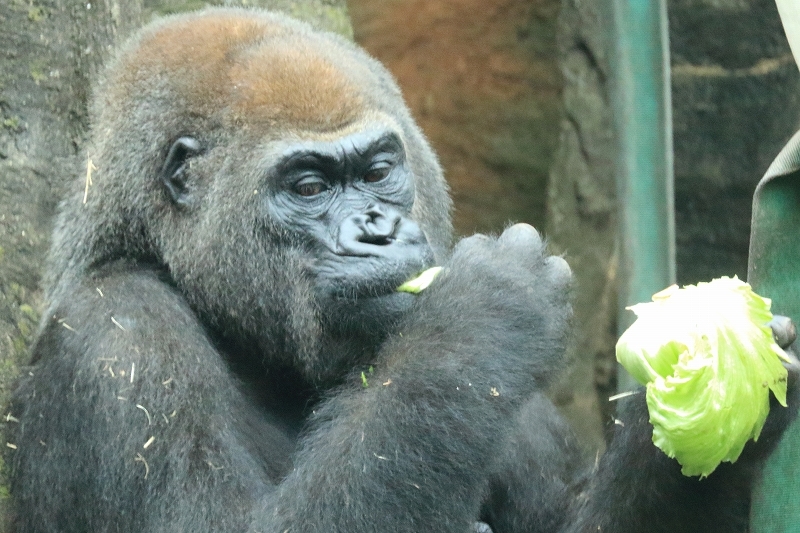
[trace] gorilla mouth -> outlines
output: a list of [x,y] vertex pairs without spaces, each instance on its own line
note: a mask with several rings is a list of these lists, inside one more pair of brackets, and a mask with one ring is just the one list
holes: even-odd
[[371,334],[382,334],[391,329],[391,325],[395,323],[410,310],[416,299],[416,295],[390,290],[391,291],[365,293],[356,297],[335,297],[330,299],[321,306],[322,315],[327,323],[334,331],[347,332],[354,332],[358,331]]
[[416,276],[434,263],[433,254],[420,254],[416,257],[389,260],[381,257],[368,257],[338,256],[335,267],[326,268],[322,265],[318,265],[318,286],[321,292],[320,296],[341,300],[360,300],[366,298],[382,297],[396,293],[399,286]]

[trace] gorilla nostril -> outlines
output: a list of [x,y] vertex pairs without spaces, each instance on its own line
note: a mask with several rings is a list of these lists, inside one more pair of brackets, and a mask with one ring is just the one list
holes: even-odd
[[375,204],[371,204],[366,207],[365,214],[368,218],[369,216],[370,221],[374,221],[380,217],[385,217],[386,215],[383,209],[379,205]]
[[394,241],[400,219],[399,215],[393,216],[387,216],[384,211],[374,206],[370,206],[366,213],[369,218],[362,228],[362,233],[358,238],[359,242],[377,245],[387,245]]
[[394,241],[399,220],[391,220],[384,217],[381,217],[373,222],[366,224],[362,235],[357,239],[361,242],[377,245],[387,245]]

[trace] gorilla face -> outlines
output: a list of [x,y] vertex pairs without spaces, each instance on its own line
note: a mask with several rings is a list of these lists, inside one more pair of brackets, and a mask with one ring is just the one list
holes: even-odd
[[266,203],[268,216],[288,232],[306,242],[313,260],[311,270],[318,299],[324,303],[343,300],[357,302],[366,298],[381,298],[393,294],[397,286],[416,273],[431,265],[433,261],[433,253],[420,227],[410,217],[414,199],[414,181],[406,162],[404,145],[397,131],[377,125],[330,141],[301,142],[287,148],[269,175],[270,189]]
[[343,334],[354,329],[367,332],[386,329],[413,301],[413,297],[394,290],[404,281],[433,264],[433,252],[421,228],[410,216],[414,200],[414,180],[406,161],[404,145],[399,133],[378,123],[359,131],[333,140],[298,143],[287,148],[271,173],[267,208],[268,216],[290,234],[305,242],[311,262],[309,270],[313,281],[315,299],[326,322]]

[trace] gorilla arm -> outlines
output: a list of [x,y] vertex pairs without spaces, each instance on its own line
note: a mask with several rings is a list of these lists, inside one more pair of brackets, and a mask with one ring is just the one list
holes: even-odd
[[436,525],[438,531],[466,532],[478,515],[496,447],[511,426],[515,409],[540,386],[562,352],[564,336],[570,312],[566,288],[571,274],[561,258],[546,257],[541,239],[530,226],[514,226],[496,240],[479,235],[462,241],[436,282],[420,296],[396,335],[386,343],[367,389],[360,386],[334,397],[316,415],[317,430],[309,436],[290,476],[283,482],[275,499],[268,502],[258,523],[271,523],[279,532],[298,522],[311,531],[377,531],[390,527],[394,532],[417,531]]
[[20,418],[12,469],[25,475],[12,476],[12,489],[18,501],[17,531],[237,531],[246,528],[246,515],[256,496],[266,490],[270,478],[290,469],[288,456],[293,445],[276,422],[255,414],[197,320],[181,298],[152,272],[136,272],[118,265],[93,278],[75,282],[70,297],[51,311],[32,353],[39,364],[14,395],[13,408]]
[[[438,531],[466,532],[477,517],[492,462],[492,450],[512,424],[510,413],[531,393],[557,356],[569,312],[565,292],[570,273],[562,260],[544,257],[541,241],[533,230],[515,228],[497,240],[479,236],[462,241],[441,277],[417,299],[398,335],[387,342],[367,389],[358,384],[331,397],[315,415],[316,430],[305,439],[286,480],[294,437],[279,412],[264,412],[248,399],[183,299],[153,273],[131,272],[122,265],[81,283],[51,316],[34,351],[39,362],[35,375],[18,390],[14,404],[21,418],[14,469],[24,471],[12,488],[22,508],[39,511],[19,516],[19,531],[54,530],[185,531],[239,531],[248,525],[256,530],[355,531],[418,531],[436,524]],[[59,490],[43,491],[54,478],[59,480]],[[44,418],[29,410],[48,408]]]

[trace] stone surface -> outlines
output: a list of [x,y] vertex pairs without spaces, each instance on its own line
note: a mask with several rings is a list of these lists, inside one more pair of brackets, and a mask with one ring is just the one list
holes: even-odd
[[349,0],[348,5],[357,41],[386,65],[398,79],[410,107],[440,158],[451,186],[456,206],[455,227],[460,234],[469,234],[478,231],[500,231],[508,221],[526,221],[540,228],[544,221],[547,177],[558,143],[561,79],[556,61],[555,22],[559,8],[559,0],[534,0],[523,2],[511,0],[385,0]]
[[773,0],[671,0],[670,5],[670,34],[672,54],[677,253],[678,282],[682,284],[704,281],[723,275],[746,277],[752,195],[759,180],[782,146],[800,125],[800,73],[794,63]]
[[615,244],[617,233],[615,169],[615,144],[608,86],[609,66],[606,13],[599,2],[564,0],[558,30],[558,42],[564,81],[564,117],[561,122],[560,144],[550,175],[548,194],[546,230],[554,247],[564,252],[575,274],[574,337],[569,354],[572,363],[568,372],[554,385],[552,398],[577,429],[588,451],[593,453],[604,448],[603,430],[612,418],[613,405],[606,400],[615,390],[616,291],[617,257]]

